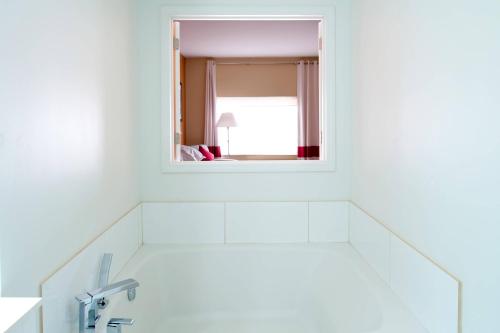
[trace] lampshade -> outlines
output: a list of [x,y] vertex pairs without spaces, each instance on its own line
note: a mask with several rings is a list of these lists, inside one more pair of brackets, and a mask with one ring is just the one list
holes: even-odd
[[237,123],[233,113],[229,112],[225,112],[227,113],[222,113],[216,125],[218,127],[236,127],[237,125]]

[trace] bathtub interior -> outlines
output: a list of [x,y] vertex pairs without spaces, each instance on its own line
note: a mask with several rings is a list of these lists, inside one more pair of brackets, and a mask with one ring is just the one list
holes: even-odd
[[150,333],[170,332],[181,333],[223,333],[227,332],[254,333],[355,333],[375,331],[382,324],[382,315],[376,299],[353,264],[334,252],[295,246],[250,246],[166,247],[144,246],[117,278],[134,277],[141,283],[135,302],[128,302],[125,295],[117,295],[111,300],[112,304],[104,314],[98,332],[105,332],[103,325],[110,316],[135,318],[135,326],[125,328],[123,332]]

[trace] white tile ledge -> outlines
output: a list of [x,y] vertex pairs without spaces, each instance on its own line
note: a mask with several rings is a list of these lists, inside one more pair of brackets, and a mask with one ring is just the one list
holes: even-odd
[[38,308],[41,304],[41,298],[8,298],[0,298],[0,332],[5,332],[9,329],[20,320],[27,314],[32,311]]

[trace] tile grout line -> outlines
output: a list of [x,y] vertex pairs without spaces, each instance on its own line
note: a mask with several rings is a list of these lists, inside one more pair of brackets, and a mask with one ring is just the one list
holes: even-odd
[[142,202],[139,207],[140,207],[140,240],[139,238],[140,243],[140,247],[142,247],[144,244],[144,205]]
[[310,243],[310,201],[308,201],[307,204],[307,242]]
[[419,250],[414,245],[407,241],[396,233],[390,228],[385,224],[381,222],[368,213],[363,209],[358,206],[358,205],[351,201],[352,205],[359,210],[369,217],[379,225],[381,226],[392,235],[401,241],[422,256],[428,260],[434,265],[455,280],[461,284],[461,280],[442,266],[430,257]]
[[351,236],[351,216],[352,204],[349,202],[347,202],[347,210],[348,208],[347,215],[347,241],[352,247]]
[[393,246],[392,237],[393,237],[392,234],[389,234],[388,255],[388,270],[389,268],[388,275],[388,284],[391,290],[392,289],[393,291],[392,280],[392,272],[393,268],[392,261],[392,251],[393,253],[392,244]]
[[227,216],[226,212],[227,208],[226,202],[223,203],[224,207],[224,244],[227,244],[227,219],[226,214]]

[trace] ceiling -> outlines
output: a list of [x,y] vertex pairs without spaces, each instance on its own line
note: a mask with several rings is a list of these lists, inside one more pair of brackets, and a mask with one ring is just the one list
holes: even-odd
[[285,57],[318,56],[318,21],[306,20],[257,21],[245,20],[241,21],[221,20],[186,20],[180,22],[181,52],[185,57]]

